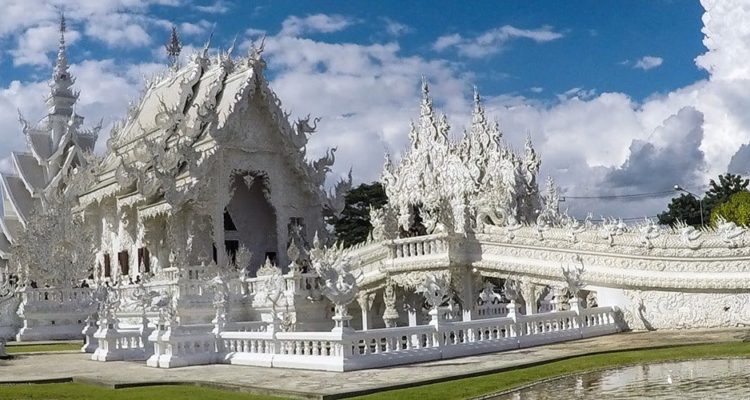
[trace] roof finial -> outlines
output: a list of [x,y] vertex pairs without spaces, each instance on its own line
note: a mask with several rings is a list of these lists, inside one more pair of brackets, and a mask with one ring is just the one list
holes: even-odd
[[60,14],[60,23],[59,27],[60,35],[57,58],[53,73],[53,79],[55,82],[62,81],[66,81],[70,79],[70,76],[68,72],[68,65],[64,33],[66,32],[67,26],[64,14],[62,11]]
[[202,55],[203,58],[207,58],[211,43],[214,33],[214,32],[213,28],[212,30],[207,41],[205,42]]
[[177,64],[182,48],[182,44],[180,42],[176,26],[172,25],[170,37],[168,41],[165,46],[165,51],[166,49],[168,59],[168,63],[171,68],[176,68]]
[[61,12],[60,17],[60,28],[59,28],[61,35],[61,37],[63,37],[66,30],[66,22],[64,14],[64,12]]
[[429,93],[429,87],[428,82],[425,76],[423,74],[421,78],[422,84],[422,89],[423,97],[428,97]]

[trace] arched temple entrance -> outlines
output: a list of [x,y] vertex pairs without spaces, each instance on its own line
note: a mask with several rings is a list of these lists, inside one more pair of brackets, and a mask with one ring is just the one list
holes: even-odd
[[231,259],[239,247],[243,245],[252,252],[250,270],[253,274],[267,257],[275,262],[278,247],[277,243],[276,212],[268,198],[269,189],[267,175],[261,172],[246,172],[235,174],[232,181],[233,195],[225,210],[224,220],[225,240],[228,255]]

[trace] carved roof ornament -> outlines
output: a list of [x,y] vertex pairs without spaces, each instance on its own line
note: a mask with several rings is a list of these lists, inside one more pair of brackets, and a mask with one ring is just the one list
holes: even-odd
[[[536,181],[540,160],[532,145],[527,143],[524,156],[519,156],[501,142],[502,134],[497,123],[490,123],[485,114],[479,93],[475,91],[471,125],[461,140],[454,142],[450,140],[450,127],[446,115],[436,116],[427,81],[423,79],[421,88],[420,113],[418,121],[410,123],[409,134],[410,147],[396,166],[387,153],[381,180],[392,207],[399,212],[398,219],[402,228],[408,231],[413,206],[419,207],[421,215],[430,217],[433,226],[452,227],[459,232],[475,228],[482,231],[486,225],[512,225],[518,223],[535,223],[541,204]],[[465,214],[476,216],[473,226],[455,222],[465,220]],[[550,210],[558,207],[550,204]]]
[[168,62],[169,67],[173,69],[177,69],[179,67],[178,62],[180,53],[182,49],[182,45],[179,39],[176,26],[172,26],[171,29],[170,37],[165,46]]
[[272,275],[278,273],[280,273],[280,269],[277,266],[272,263],[269,257],[266,257],[265,262],[260,267],[257,272],[257,276],[267,276]]

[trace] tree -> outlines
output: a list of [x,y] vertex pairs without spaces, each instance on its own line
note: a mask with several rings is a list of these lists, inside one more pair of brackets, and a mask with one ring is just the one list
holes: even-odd
[[370,208],[378,209],[384,206],[388,200],[384,190],[380,183],[376,182],[371,184],[362,184],[348,192],[345,197],[345,205],[343,210],[338,218],[332,216],[330,223],[334,226],[336,239],[345,246],[349,246],[366,241],[372,227],[370,223]]
[[744,190],[739,192],[732,194],[727,201],[722,203],[713,209],[710,216],[710,222],[714,227],[719,217],[723,217],[727,222],[733,222],[738,225],[746,226],[750,225],[750,192]]
[[746,190],[750,181],[749,179],[744,179],[739,175],[727,173],[718,177],[720,183],[718,183],[712,179],[709,183],[709,189],[706,193],[704,199],[704,207],[708,209],[708,213],[710,213],[712,209],[728,201],[731,196],[735,194]]
[[[689,225],[700,226],[701,222],[701,206],[700,201],[693,196],[688,194],[681,194],[679,197],[673,198],[668,206],[668,210],[657,215],[660,224],[673,225],[678,221],[682,221]],[[704,207],[704,219],[709,218]]]
[[705,223],[711,221],[713,209],[728,201],[730,197],[736,193],[745,191],[750,183],[750,180],[744,179],[739,175],[727,173],[718,177],[718,182],[712,179],[709,182],[709,190],[705,192],[705,196],[700,200],[689,194],[682,194],[678,197],[673,198],[668,206],[668,210],[658,215],[659,223],[664,224],[673,225],[679,220],[693,226],[700,226],[701,222],[701,215],[700,210],[702,205],[703,213],[703,219]]

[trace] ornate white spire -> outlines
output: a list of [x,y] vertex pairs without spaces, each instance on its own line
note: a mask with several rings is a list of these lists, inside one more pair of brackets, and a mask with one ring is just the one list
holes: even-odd
[[66,53],[65,33],[67,26],[64,14],[61,14],[60,21],[60,37],[56,62],[53,71],[52,79],[50,83],[51,92],[47,102],[50,114],[62,114],[69,117],[72,113],[72,108],[78,97],[78,94],[73,92],[71,88],[75,81],[69,72],[69,66]]

